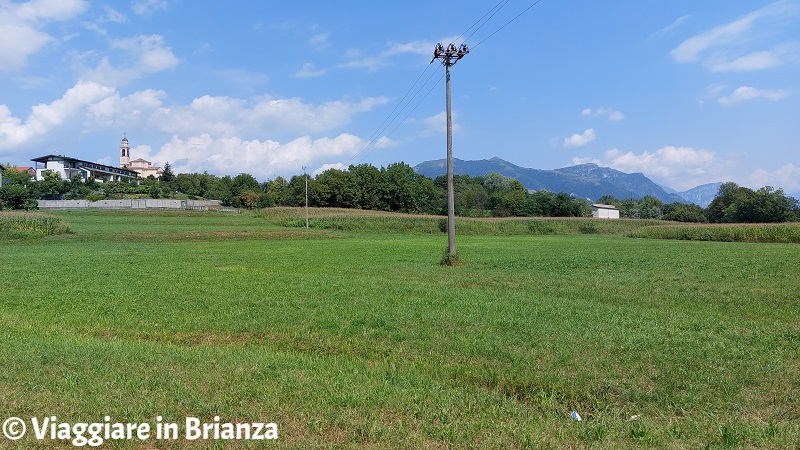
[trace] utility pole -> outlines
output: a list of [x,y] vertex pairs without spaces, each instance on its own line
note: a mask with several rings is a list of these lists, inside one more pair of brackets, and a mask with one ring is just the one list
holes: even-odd
[[305,228],[308,229],[309,227],[309,220],[308,197],[308,178],[306,172],[306,166],[302,166],[303,172],[304,170],[305,190]]
[[470,52],[468,48],[464,43],[459,47],[452,43],[445,48],[441,43],[436,45],[431,63],[435,60],[439,59],[446,69],[446,108],[447,130],[447,185],[448,207],[448,255],[451,261],[456,256],[455,233],[454,193],[452,142],[451,90],[450,83],[450,67]]

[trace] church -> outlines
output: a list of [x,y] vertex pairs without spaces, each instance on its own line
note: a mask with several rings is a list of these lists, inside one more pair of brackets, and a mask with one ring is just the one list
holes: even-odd
[[145,160],[141,158],[131,161],[130,158],[130,151],[129,142],[124,134],[120,147],[120,168],[134,171],[139,174],[139,178],[146,178],[151,175],[158,180],[161,176],[164,170],[160,167],[152,166],[150,161]]

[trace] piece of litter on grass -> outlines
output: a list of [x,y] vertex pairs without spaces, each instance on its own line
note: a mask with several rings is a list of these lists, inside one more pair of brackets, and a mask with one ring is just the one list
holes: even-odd
[[630,421],[635,421],[637,420],[642,416],[637,414],[638,415],[634,415],[629,418]]
[[579,415],[577,411],[572,411],[571,414],[571,418],[576,421],[581,421],[582,419],[580,415]]

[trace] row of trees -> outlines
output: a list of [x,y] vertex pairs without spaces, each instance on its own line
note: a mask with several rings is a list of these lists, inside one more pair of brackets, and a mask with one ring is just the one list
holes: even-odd
[[786,195],[782,189],[775,189],[769,186],[763,187],[757,190],[739,186],[733,182],[728,182],[721,185],[717,196],[705,209],[695,204],[665,203],[652,196],[647,196],[640,200],[628,199],[622,200],[609,196],[601,197],[597,202],[614,205],[620,208],[620,216],[628,218],[657,219],[685,222],[734,223],[775,223],[800,221],[800,202],[796,199]]
[[[251,175],[241,174],[233,178],[221,177],[215,184],[211,174],[178,174],[171,186],[178,192],[195,197],[218,198],[225,204],[238,207],[300,206],[305,204],[306,182],[308,183],[308,203],[314,207],[333,207],[391,211],[424,214],[446,214],[446,177],[442,176],[433,179],[417,174],[409,164],[397,163],[379,169],[369,164],[351,165],[347,170],[329,169],[314,177],[296,175],[287,180],[281,177],[259,184]],[[546,192],[528,193],[517,180],[494,173],[483,177],[455,176],[455,212],[462,216],[583,216],[591,214],[586,202],[568,195]]]
[[[101,182],[80,179],[62,180],[56,172],[46,172],[43,181],[34,181],[28,173],[10,169],[5,171],[4,184],[0,189],[0,209],[34,209],[38,198],[90,199],[135,197],[168,198],[174,197],[220,199],[225,206],[256,208],[279,206],[300,206],[305,204],[307,183],[309,205],[315,207],[334,207],[379,210],[424,214],[446,214],[446,177],[442,176],[433,179],[417,174],[410,165],[401,162],[378,168],[368,164],[352,165],[346,170],[329,169],[315,176],[296,175],[288,179],[280,177],[261,183],[249,174],[220,177],[206,173],[174,174],[167,163],[160,179],[149,177],[141,181]],[[640,199],[618,199],[608,195],[598,199],[598,203],[611,204],[620,208],[620,216],[626,218],[659,219],[687,222],[780,222],[800,220],[800,208],[796,199],[786,196],[782,190],[765,187],[755,191],[730,182],[722,185],[715,200],[705,209],[693,204],[665,203],[650,195]],[[546,191],[528,192],[518,180],[495,173],[480,177],[454,176],[456,215],[475,217],[537,216],[568,217],[591,216],[591,209],[587,202],[564,193],[557,194]]]
[[[161,179],[150,177],[141,181],[99,182],[93,179],[83,180],[78,177],[63,181],[58,173],[46,172],[43,181],[33,181],[27,172],[7,171],[6,183],[0,190],[0,207],[7,209],[19,209],[36,205],[30,199],[45,198],[82,199],[97,200],[107,198],[142,197],[161,198],[173,197],[219,199],[226,206],[253,208],[277,206],[300,206],[305,204],[307,182],[309,205],[315,207],[336,207],[391,211],[422,214],[446,214],[446,177],[429,178],[418,174],[406,163],[396,163],[379,169],[369,164],[351,165],[347,170],[329,169],[313,177],[297,175],[287,179],[280,177],[261,183],[249,174],[220,177],[206,173],[174,174],[166,164]],[[584,200],[574,198],[565,193],[555,194],[544,191],[528,193],[519,181],[494,173],[483,177],[455,176],[455,206],[457,214],[464,216],[590,216],[590,209]]]

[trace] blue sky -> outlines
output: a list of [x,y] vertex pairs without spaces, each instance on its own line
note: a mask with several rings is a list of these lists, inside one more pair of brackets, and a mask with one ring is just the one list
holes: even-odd
[[546,169],[591,162],[629,172],[642,172],[656,182],[681,190],[709,182],[730,181],[755,188],[767,185],[800,193],[800,0],[623,0],[613,1],[520,0],[476,2],[389,2],[149,0],[120,1],[44,0],[25,2],[0,0],[0,162],[31,166],[31,158],[53,153],[117,166],[123,132],[131,142],[132,158],[142,157],[160,166],[169,161],[176,172],[250,173],[261,181],[283,176],[366,162],[381,167],[400,160],[412,165],[446,156],[444,67],[430,62],[435,43],[466,43],[472,51],[452,68],[455,157],[463,159],[486,159],[496,156],[522,166]]

